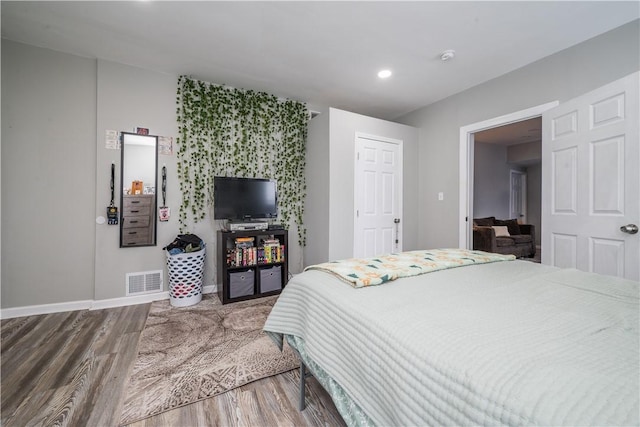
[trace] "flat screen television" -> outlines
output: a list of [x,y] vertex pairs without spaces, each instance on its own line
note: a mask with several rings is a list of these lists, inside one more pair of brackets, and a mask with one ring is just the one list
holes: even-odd
[[268,179],[254,178],[220,177],[214,177],[214,219],[243,220],[270,218],[277,218],[277,199],[276,182]]

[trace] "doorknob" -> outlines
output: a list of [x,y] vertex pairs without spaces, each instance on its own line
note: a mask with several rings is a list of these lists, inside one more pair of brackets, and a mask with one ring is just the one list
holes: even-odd
[[619,227],[621,228],[619,229],[623,232],[631,234],[635,234],[638,233],[638,226],[634,224],[628,224],[624,226]]

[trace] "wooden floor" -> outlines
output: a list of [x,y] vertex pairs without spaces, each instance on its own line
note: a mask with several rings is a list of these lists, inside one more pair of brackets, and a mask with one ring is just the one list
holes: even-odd
[[[5,427],[35,425],[88,426],[118,426],[120,417],[125,383],[136,357],[138,342],[151,304],[144,304],[103,310],[68,312],[3,320],[1,326],[1,425]],[[307,408],[301,412],[297,411],[299,370],[295,370],[248,384],[220,395],[131,424],[136,427],[155,426],[344,426],[343,422],[329,396],[313,378],[308,379],[306,392]]]

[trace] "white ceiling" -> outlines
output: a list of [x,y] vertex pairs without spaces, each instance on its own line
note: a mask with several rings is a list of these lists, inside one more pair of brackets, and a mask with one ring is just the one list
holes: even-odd
[[[92,2],[13,2],[2,0],[1,6],[3,38],[92,58],[100,58],[177,75],[184,74],[210,82],[257,90],[314,104],[330,106],[377,117],[391,119],[506,73],[638,18],[640,14],[640,5],[637,1],[615,2],[611,1],[471,2],[457,1],[389,2],[189,2],[167,1]],[[456,49],[457,57],[445,64],[439,60],[440,53],[448,49]],[[377,79],[376,72],[387,67],[395,73],[387,80]]]

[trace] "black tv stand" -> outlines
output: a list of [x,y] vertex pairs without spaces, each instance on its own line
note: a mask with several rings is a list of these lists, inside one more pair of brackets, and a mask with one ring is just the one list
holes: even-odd
[[287,283],[288,275],[288,230],[281,229],[277,230],[247,230],[235,231],[221,230],[217,232],[217,277],[218,295],[222,304],[279,294]]

